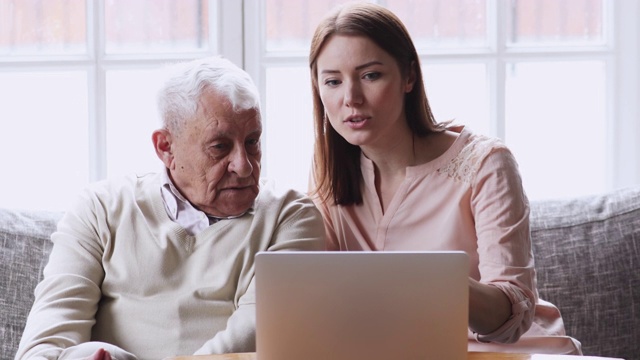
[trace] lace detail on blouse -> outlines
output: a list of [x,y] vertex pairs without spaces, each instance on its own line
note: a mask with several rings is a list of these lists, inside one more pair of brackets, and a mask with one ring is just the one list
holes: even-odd
[[459,181],[466,183],[471,183],[474,181],[478,171],[483,161],[494,149],[503,148],[504,144],[498,138],[492,138],[480,135],[471,135],[461,151],[449,162],[437,170],[439,174],[444,174],[453,179]]

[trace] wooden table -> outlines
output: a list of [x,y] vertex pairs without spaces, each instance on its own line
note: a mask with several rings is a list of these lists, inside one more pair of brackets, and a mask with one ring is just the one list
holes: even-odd
[[[612,360],[612,358],[585,356],[557,355],[525,354],[493,353],[479,352],[470,352],[467,360]],[[256,353],[238,353],[234,354],[213,355],[191,356],[181,356],[170,358],[168,360],[257,360]]]

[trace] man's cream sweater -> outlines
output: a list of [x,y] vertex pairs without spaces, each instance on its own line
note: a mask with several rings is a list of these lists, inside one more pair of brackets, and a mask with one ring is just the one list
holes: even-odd
[[255,351],[254,255],[260,251],[295,250],[320,250],[324,248],[324,229],[321,215],[309,199],[295,191],[277,191],[272,183],[262,183],[253,209],[240,218],[218,221],[194,237],[168,217],[161,196],[161,176],[154,174],[97,183],[86,190],[72,209],[65,214],[52,238],[54,245],[43,279],[35,291],[36,299],[27,323],[16,359],[46,358],[51,359],[79,358],[93,353],[97,348],[108,346],[117,358],[132,358],[127,352],[141,359],[158,359],[174,355]]

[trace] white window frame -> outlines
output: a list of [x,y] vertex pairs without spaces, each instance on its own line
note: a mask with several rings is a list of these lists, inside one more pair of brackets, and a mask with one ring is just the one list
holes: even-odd
[[[175,54],[129,55],[106,55],[102,50],[104,46],[103,0],[86,0],[87,12],[87,55],[15,57],[0,57],[0,71],[73,70],[84,70],[88,73],[89,165],[89,182],[103,179],[107,176],[106,121],[106,71],[113,69],[132,69],[162,64],[170,61],[183,60],[215,54],[220,54],[246,69],[254,79],[261,92],[263,115],[266,110],[266,71],[269,66],[306,65],[308,53],[266,53],[263,18],[265,0],[202,0],[209,2],[210,32],[208,47],[203,51]],[[607,92],[609,127],[607,136],[609,141],[608,157],[607,186],[612,189],[640,184],[640,68],[640,25],[637,21],[640,16],[640,2],[604,0],[609,7],[612,27],[608,33],[611,48],[599,55],[607,62]],[[504,136],[504,87],[505,75],[501,64],[508,60],[521,58],[526,59],[530,55],[508,52],[504,49],[492,49],[484,54],[480,51],[453,54],[420,54],[429,62],[450,62],[454,61],[481,62],[487,64],[492,79],[490,113],[491,119],[503,119],[492,124],[492,134],[499,137]],[[490,44],[503,44],[504,30],[495,25],[506,21],[488,21],[495,26],[488,28]],[[490,17],[500,3],[507,0],[488,0]],[[580,51],[571,55],[577,58],[587,58],[593,54],[588,51]],[[506,15],[501,9],[496,15],[502,20]],[[273,144],[264,142],[265,154]],[[263,167],[263,176],[269,176],[269,168]],[[307,173],[309,169],[292,169],[292,171]],[[553,132],[553,124],[540,123],[548,128]],[[264,119],[264,129],[269,127],[269,119]],[[497,56],[490,55],[491,50],[497,50]]]
[[640,64],[640,25],[638,21],[640,17],[640,1],[614,1],[615,49],[615,72],[613,76],[615,84],[611,94],[611,103],[613,108],[610,112],[610,119],[614,125],[611,142],[615,145],[611,172],[613,176],[612,184],[614,188],[628,187],[640,183],[640,70],[638,64]]

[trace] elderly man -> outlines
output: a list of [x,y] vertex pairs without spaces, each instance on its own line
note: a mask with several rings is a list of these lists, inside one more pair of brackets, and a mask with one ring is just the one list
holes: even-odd
[[158,98],[164,126],[152,134],[155,151],[166,168],[160,173],[99,182],[89,187],[63,218],[52,236],[53,248],[43,279],[35,291],[36,299],[27,323],[16,359],[159,359],[172,355],[255,351],[254,255],[259,251],[296,250],[319,250],[323,248],[324,227],[320,214],[309,199],[297,191],[279,191],[269,182],[260,180],[261,136],[262,129],[258,93],[248,74],[222,58],[214,57],[175,65]]

